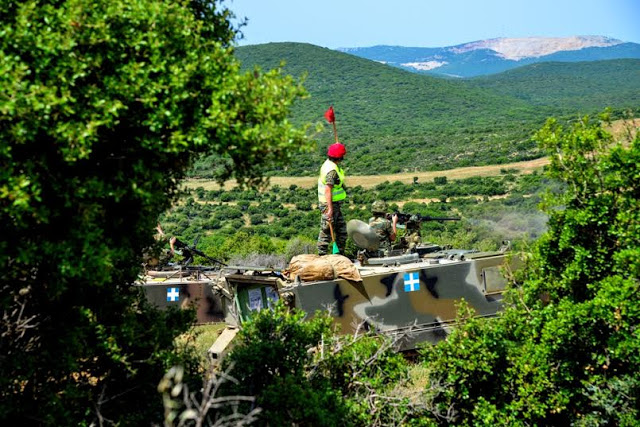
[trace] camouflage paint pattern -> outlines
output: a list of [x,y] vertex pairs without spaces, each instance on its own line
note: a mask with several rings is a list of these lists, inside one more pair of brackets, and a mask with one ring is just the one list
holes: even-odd
[[294,295],[295,306],[312,315],[319,310],[330,310],[340,331],[346,334],[353,333],[360,324],[386,334],[404,334],[402,349],[414,348],[418,342],[436,342],[446,337],[457,312],[456,304],[464,298],[479,316],[492,316],[502,309],[501,295],[506,283],[499,270],[506,258],[502,253],[467,254],[465,258],[431,260],[425,259],[413,263],[396,266],[380,266],[360,267],[363,284],[354,284],[342,279],[331,281],[303,283],[285,287],[280,291],[291,291]]
[[[382,333],[401,336],[400,345],[403,350],[413,349],[421,342],[436,342],[445,338],[456,318],[458,303],[463,299],[474,309],[477,316],[495,316],[502,308],[502,293],[507,283],[501,272],[502,266],[506,264],[507,256],[504,252],[487,252],[465,253],[453,250],[431,253],[406,264],[396,265],[367,265],[358,267],[363,281],[357,284],[343,279],[308,282],[296,282],[286,281],[274,275],[259,276],[252,272],[248,276],[238,273],[225,276],[218,285],[229,296],[233,295],[234,304],[225,304],[229,308],[235,309],[237,322],[226,322],[234,327],[251,316],[252,310],[267,308],[264,289],[274,291],[290,305],[303,310],[311,316],[318,311],[330,311],[340,333],[351,334],[362,328],[375,330]],[[517,268],[519,261],[515,256],[510,261],[511,269]],[[255,303],[247,302],[252,300],[250,293],[255,296]]]

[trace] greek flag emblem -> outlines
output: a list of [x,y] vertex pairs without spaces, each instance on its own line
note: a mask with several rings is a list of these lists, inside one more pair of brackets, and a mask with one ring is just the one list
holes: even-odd
[[167,301],[172,302],[178,301],[180,293],[179,292],[179,288],[175,288],[171,287],[172,288],[167,288]]
[[418,272],[410,272],[404,274],[404,291],[407,292],[418,291],[420,288],[420,281]]

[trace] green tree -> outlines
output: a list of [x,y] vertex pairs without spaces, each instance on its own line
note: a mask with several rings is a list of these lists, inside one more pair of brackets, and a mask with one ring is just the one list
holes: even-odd
[[181,360],[192,373],[189,356],[176,351],[174,337],[188,327],[193,318],[184,312],[160,313],[146,305],[134,283],[139,273],[143,249],[151,245],[156,218],[170,207],[185,171],[201,153],[217,156],[221,180],[232,177],[245,184],[261,183],[265,167],[285,164],[305,146],[305,129],[292,127],[287,119],[292,102],[305,94],[301,85],[279,71],[241,73],[234,55],[232,13],[215,2],[203,0],[21,1],[2,0],[0,10],[0,163],[0,224],[1,308],[0,418],[19,424],[84,425],[108,421],[130,425],[147,423],[162,416],[156,385],[167,367]]
[[426,360],[430,365],[432,391],[437,389],[434,414],[441,414],[449,407],[449,420],[461,425],[481,424],[490,425],[637,425],[640,376],[636,368],[640,362],[640,340],[637,333],[640,323],[637,295],[640,290],[640,202],[640,136],[626,144],[615,144],[600,122],[587,117],[576,121],[568,130],[552,119],[535,136],[552,157],[547,174],[566,183],[566,191],[547,195],[543,207],[549,218],[549,230],[537,242],[522,276],[523,286],[511,290],[508,295],[509,306],[501,317],[489,322],[476,319],[469,320],[444,343],[428,350]]

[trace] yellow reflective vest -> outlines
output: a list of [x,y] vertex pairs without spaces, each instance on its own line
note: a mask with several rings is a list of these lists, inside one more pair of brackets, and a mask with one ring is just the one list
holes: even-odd
[[337,172],[340,182],[340,183],[332,186],[332,201],[336,202],[344,200],[346,197],[346,190],[343,188],[345,176],[344,170],[335,163],[327,159],[322,166],[320,170],[320,175],[318,179],[318,198],[320,203],[325,204],[327,203],[325,194],[326,184],[326,174],[333,170]]

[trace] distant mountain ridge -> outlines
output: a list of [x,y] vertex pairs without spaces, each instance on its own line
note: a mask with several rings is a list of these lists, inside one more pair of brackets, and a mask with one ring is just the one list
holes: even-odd
[[601,36],[575,36],[573,37],[556,38],[538,37],[514,38],[496,38],[468,43],[458,46],[451,47],[451,50],[456,53],[465,53],[469,51],[483,49],[489,49],[495,51],[504,59],[517,60],[539,57],[549,55],[561,51],[572,51],[592,47],[605,47],[617,45],[623,43],[622,41]]
[[515,38],[497,38],[475,41],[455,46],[431,48],[392,46],[378,46],[359,48],[340,48],[336,50],[376,61],[414,72],[459,77],[472,77],[497,73],[539,62],[559,61],[566,62],[579,62],[616,59],[640,58],[640,44],[624,42],[620,40],[602,36],[575,36],[571,37],[537,37]]

